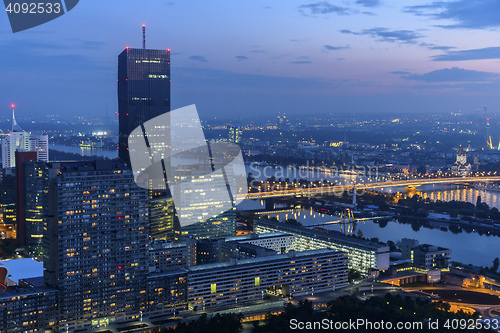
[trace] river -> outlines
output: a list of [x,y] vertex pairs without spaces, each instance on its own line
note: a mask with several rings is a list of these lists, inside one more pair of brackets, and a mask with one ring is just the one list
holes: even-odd
[[49,149],[49,158],[50,156],[50,149],[52,149],[64,152],[78,154],[82,156],[102,156],[113,159],[118,157],[118,150],[109,150],[98,148],[79,147],[62,145],[50,144]]
[[[397,242],[404,238],[411,238],[416,239],[422,244],[432,244],[451,249],[453,260],[469,264],[491,267],[495,257],[500,257],[500,237],[486,234],[481,235],[475,231],[468,233],[464,231],[457,234],[437,228],[433,229],[422,227],[416,232],[410,224],[403,224],[393,219],[384,227],[373,221],[358,222],[354,228],[354,235],[360,230],[364,238],[378,238],[385,243],[389,240]],[[416,194],[432,200],[441,200],[446,201],[455,200],[471,202],[475,204],[478,195],[491,207],[500,208],[500,193],[481,190],[454,185],[425,185],[417,188]],[[258,167],[253,167],[251,171],[256,179],[262,180],[274,174],[276,178],[289,179],[301,178],[313,181],[319,179],[325,179],[321,173],[303,171],[298,178],[298,171],[288,171],[281,169]],[[309,225],[338,220],[338,217],[319,213],[313,210],[309,209],[290,213],[272,214],[268,216],[276,216],[282,221],[288,218],[296,219],[305,225]],[[264,202],[260,200],[246,200],[238,205],[238,209],[264,209]],[[399,192],[405,193],[405,188],[388,188],[383,191],[395,193]],[[340,176],[340,182],[348,182],[352,180],[353,176]],[[324,228],[335,230],[340,230],[340,225],[329,225]]]

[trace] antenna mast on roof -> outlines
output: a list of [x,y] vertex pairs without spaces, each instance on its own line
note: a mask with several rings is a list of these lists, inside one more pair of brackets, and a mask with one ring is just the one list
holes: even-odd
[[146,28],[145,24],[142,25],[143,37],[143,49],[146,49]]

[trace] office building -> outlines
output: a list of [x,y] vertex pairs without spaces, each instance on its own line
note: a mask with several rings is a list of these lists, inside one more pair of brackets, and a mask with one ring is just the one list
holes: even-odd
[[28,253],[34,257],[38,257],[42,255],[43,251],[43,232],[47,225],[49,213],[48,208],[50,203],[48,194],[50,173],[54,176],[56,171],[49,171],[50,170],[46,163],[36,161],[36,154],[33,152],[16,152],[16,172],[17,194],[16,206],[17,216],[17,236]]
[[153,241],[148,245],[149,267],[149,272],[165,272],[197,264],[197,245],[195,239],[190,238],[183,242],[177,243],[162,241]]
[[34,135],[21,129],[16,121],[14,111],[14,105],[13,108],[12,130],[10,134],[2,139],[2,168],[14,168],[16,163],[15,156],[15,151],[32,152],[36,152],[38,161],[48,161],[49,156],[48,141],[48,135]]
[[228,142],[234,143],[237,144],[241,142],[242,133],[243,133],[242,129],[238,126],[229,126],[228,129]]
[[149,208],[149,217],[148,232],[151,239],[158,240],[167,240],[171,241],[174,240],[174,227],[175,209],[173,200],[170,196],[164,195],[155,196],[150,193]]
[[3,223],[15,227],[17,218],[16,213],[16,184],[15,169],[11,168],[6,169],[2,168],[0,171],[1,184],[0,189],[1,208],[2,208]]
[[203,239],[196,240],[197,254],[197,264],[201,265],[214,263],[222,261],[221,259],[222,251],[221,247],[224,242],[224,239],[214,239],[207,238]]
[[418,240],[403,238],[402,241],[402,259],[409,259],[413,262],[413,267],[424,270],[448,269],[451,265],[452,259],[452,250],[433,245],[425,244],[420,245]]
[[327,249],[299,252],[291,251],[287,254],[240,260],[233,259],[229,262],[218,263],[187,267],[187,300],[189,309],[202,310],[227,306],[236,306],[243,303],[262,299],[269,293],[276,295],[291,296],[312,295],[316,292],[334,291],[347,286],[347,253],[334,251]]
[[401,243],[402,255],[401,259],[405,260],[410,259],[411,259],[413,249],[417,248],[419,244],[419,241],[414,239],[403,238]]
[[288,119],[287,119],[285,115],[279,115],[277,119],[277,127],[279,130],[283,130],[288,129],[289,125]]
[[269,249],[259,246],[247,243],[229,242],[231,243],[224,243],[223,248],[223,253],[222,257],[223,261],[229,261],[232,259],[244,259],[257,258],[269,256],[274,256],[278,254],[277,251]]
[[254,245],[262,247],[268,249],[273,250],[277,252],[277,254],[282,254],[286,253],[290,250],[294,249],[295,236],[291,235],[281,232],[275,232],[271,233],[260,233],[262,234],[252,233],[247,235],[230,237],[225,239],[226,243],[234,242],[239,243],[245,243]]
[[293,235],[288,235],[281,232],[272,233],[256,234],[254,233],[242,236],[228,237],[221,245],[221,261],[227,261],[233,258],[243,259],[244,258],[260,257],[287,253],[294,248],[295,238]]
[[[212,172],[212,165],[201,164],[203,165],[187,165],[184,167],[179,167],[175,172],[175,182],[180,185],[173,194],[175,204],[185,208],[177,211],[180,220],[188,221],[191,223],[181,226],[179,230],[175,230],[175,234],[176,240],[184,240],[190,237],[198,239],[211,238],[222,238],[234,236],[236,232],[236,206],[234,197],[228,191],[228,186],[227,179],[233,179],[234,177],[232,168],[225,168],[224,173],[220,172]],[[229,206],[229,209],[216,216],[211,215],[215,212],[221,212],[220,206]]]
[[[145,122],[169,111],[171,106],[170,93],[170,50],[136,49],[127,47],[118,57],[118,98],[119,120],[119,158],[130,166],[130,161],[128,149],[128,138],[132,131]],[[167,131],[165,135],[170,135]]]
[[183,241],[190,237],[197,239],[215,238],[223,238],[232,236],[236,234],[236,207],[215,217],[210,218],[207,220],[181,227],[180,230],[175,230],[175,237],[177,241]]
[[366,274],[373,270],[378,270],[382,271],[389,268],[389,246],[383,245],[368,241],[339,234],[319,231],[268,220],[254,220],[254,232],[258,234],[277,232],[281,232],[295,236],[294,250],[299,251],[303,251],[327,248],[337,251],[343,251],[348,253],[349,257],[349,268],[355,269]]

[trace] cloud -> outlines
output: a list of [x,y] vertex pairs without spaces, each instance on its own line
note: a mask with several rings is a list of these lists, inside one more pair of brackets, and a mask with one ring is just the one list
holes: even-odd
[[209,61],[203,56],[197,55],[193,55],[195,56],[190,56],[189,59],[191,60],[205,63]]
[[340,30],[340,32],[346,34],[363,35],[367,35],[376,39],[379,41],[390,42],[397,42],[411,44],[415,44],[417,39],[424,37],[413,31],[407,30],[394,30],[392,31],[386,28],[382,28],[378,27],[378,28],[365,29],[360,32],[354,32],[346,29]]
[[375,7],[380,5],[380,0],[357,0],[356,3],[357,4],[367,7]]
[[409,75],[412,73],[405,71],[392,71],[394,72],[390,72],[390,74],[401,75]]
[[431,50],[438,50],[447,51],[456,47],[445,46],[441,46],[430,43],[421,43],[418,45],[425,47],[426,47]]
[[340,7],[329,3],[329,2],[324,1],[322,2],[318,2],[299,6],[299,11],[305,16],[309,15],[325,14],[329,14],[334,13],[340,15],[350,15],[349,9],[344,7]]
[[292,64],[312,64],[312,61],[292,61],[294,62],[289,62]]
[[106,43],[97,41],[83,41],[83,47],[87,48],[96,49],[102,49],[105,45],[106,47]]
[[347,49],[351,48],[348,46],[335,46],[329,45],[325,45],[322,47],[329,51],[335,51],[340,50]]
[[428,16],[435,19],[442,20],[440,19],[453,20],[456,24],[442,26],[448,28],[461,28],[480,29],[500,26],[500,1],[496,0],[455,0],[447,2],[441,1],[436,1],[426,5],[409,6],[405,8],[405,12],[407,12],[422,16]]
[[258,49],[256,50],[252,50],[249,52],[254,53],[267,53],[267,51],[262,49]]
[[472,60],[495,59],[500,59],[500,47],[486,47],[488,48],[475,49],[455,51],[450,51],[446,53],[439,55],[434,56],[431,58],[435,61],[461,61]]
[[423,74],[414,74],[407,72],[390,72],[393,74],[401,75],[401,77],[406,79],[411,80],[421,81],[429,83],[448,82],[482,82],[495,80],[500,78],[500,75],[495,73],[472,70],[463,69],[463,68],[454,67],[449,69],[447,68],[433,71]]
[[239,55],[234,57],[239,61],[247,60],[250,59],[246,56]]

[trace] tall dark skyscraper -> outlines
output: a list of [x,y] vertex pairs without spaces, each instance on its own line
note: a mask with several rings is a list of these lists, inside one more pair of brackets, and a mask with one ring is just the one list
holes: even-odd
[[133,130],[147,121],[155,117],[170,111],[171,104],[170,97],[170,50],[134,49],[128,47],[118,56],[118,96],[119,118],[119,158],[130,165],[130,161],[128,149],[128,136]]

